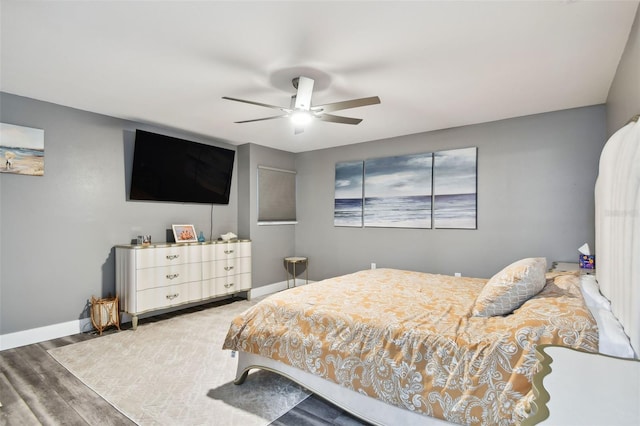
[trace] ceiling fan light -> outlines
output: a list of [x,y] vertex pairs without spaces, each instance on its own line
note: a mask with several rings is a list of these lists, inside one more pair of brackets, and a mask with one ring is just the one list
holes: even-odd
[[290,118],[294,125],[299,126],[305,126],[309,124],[313,118],[310,112],[306,111],[295,111],[291,114]]

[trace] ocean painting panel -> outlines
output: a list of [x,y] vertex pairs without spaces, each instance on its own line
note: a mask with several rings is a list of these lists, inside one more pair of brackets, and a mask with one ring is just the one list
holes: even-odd
[[355,161],[336,163],[335,170],[334,222],[334,226],[358,227],[362,227],[363,221],[363,177],[364,165],[363,161]]
[[447,229],[477,229],[477,147],[435,152],[434,160],[434,228]]
[[44,174],[44,130],[3,123],[0,123],[0,172],[17,174],[41,176]]
[[412,155],[378,158],[365,161],[365,182],[364,227],[427,228],[431,228],[432,215],[431,209],[433,153],[424,153]]

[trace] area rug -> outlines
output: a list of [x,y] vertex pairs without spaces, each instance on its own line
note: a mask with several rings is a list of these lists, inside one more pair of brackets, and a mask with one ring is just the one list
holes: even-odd
[[128,330],[70,345],[49,350],[50,354],[62,365],[121,412],[139,425],[202,425],[209,424],[266,426],[309,396],[309,392],[284,377],[265,371],[252,372],[243,385],[233,385],[238,359],[221,348],[231,320],[255,302],[237,301],[232,303],[141,325],[135,331]]

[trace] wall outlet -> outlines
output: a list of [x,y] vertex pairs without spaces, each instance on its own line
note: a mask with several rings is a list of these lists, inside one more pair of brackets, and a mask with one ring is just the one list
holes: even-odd
[[456,277],[460,277],[462,276],[460,272],[457,272],[453,275]]
[[377,266],[375,262],[374,264],[372,261],[371,266],[372,271],[374,268],[375,270]]

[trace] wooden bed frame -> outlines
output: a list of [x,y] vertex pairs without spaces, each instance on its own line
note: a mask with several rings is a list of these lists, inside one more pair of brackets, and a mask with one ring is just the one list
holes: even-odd
[[[640,124],[632,121],[613,136],[605,146],[601,156],[599,175],[596,187],[596,271],[603,295],[611,301],[613,313],[620,321],[633,346],[637,356],[640,352],[640,261],[640,175]],[[359,418],[375,425],[401,424],[406,425],[443,425],[452,423],[394,406],[356,392],[280,362],[254,354],[240,352],[235,383],[242,384],[251,369],[263,369],[278,373],[303,386],[319,396]]]

